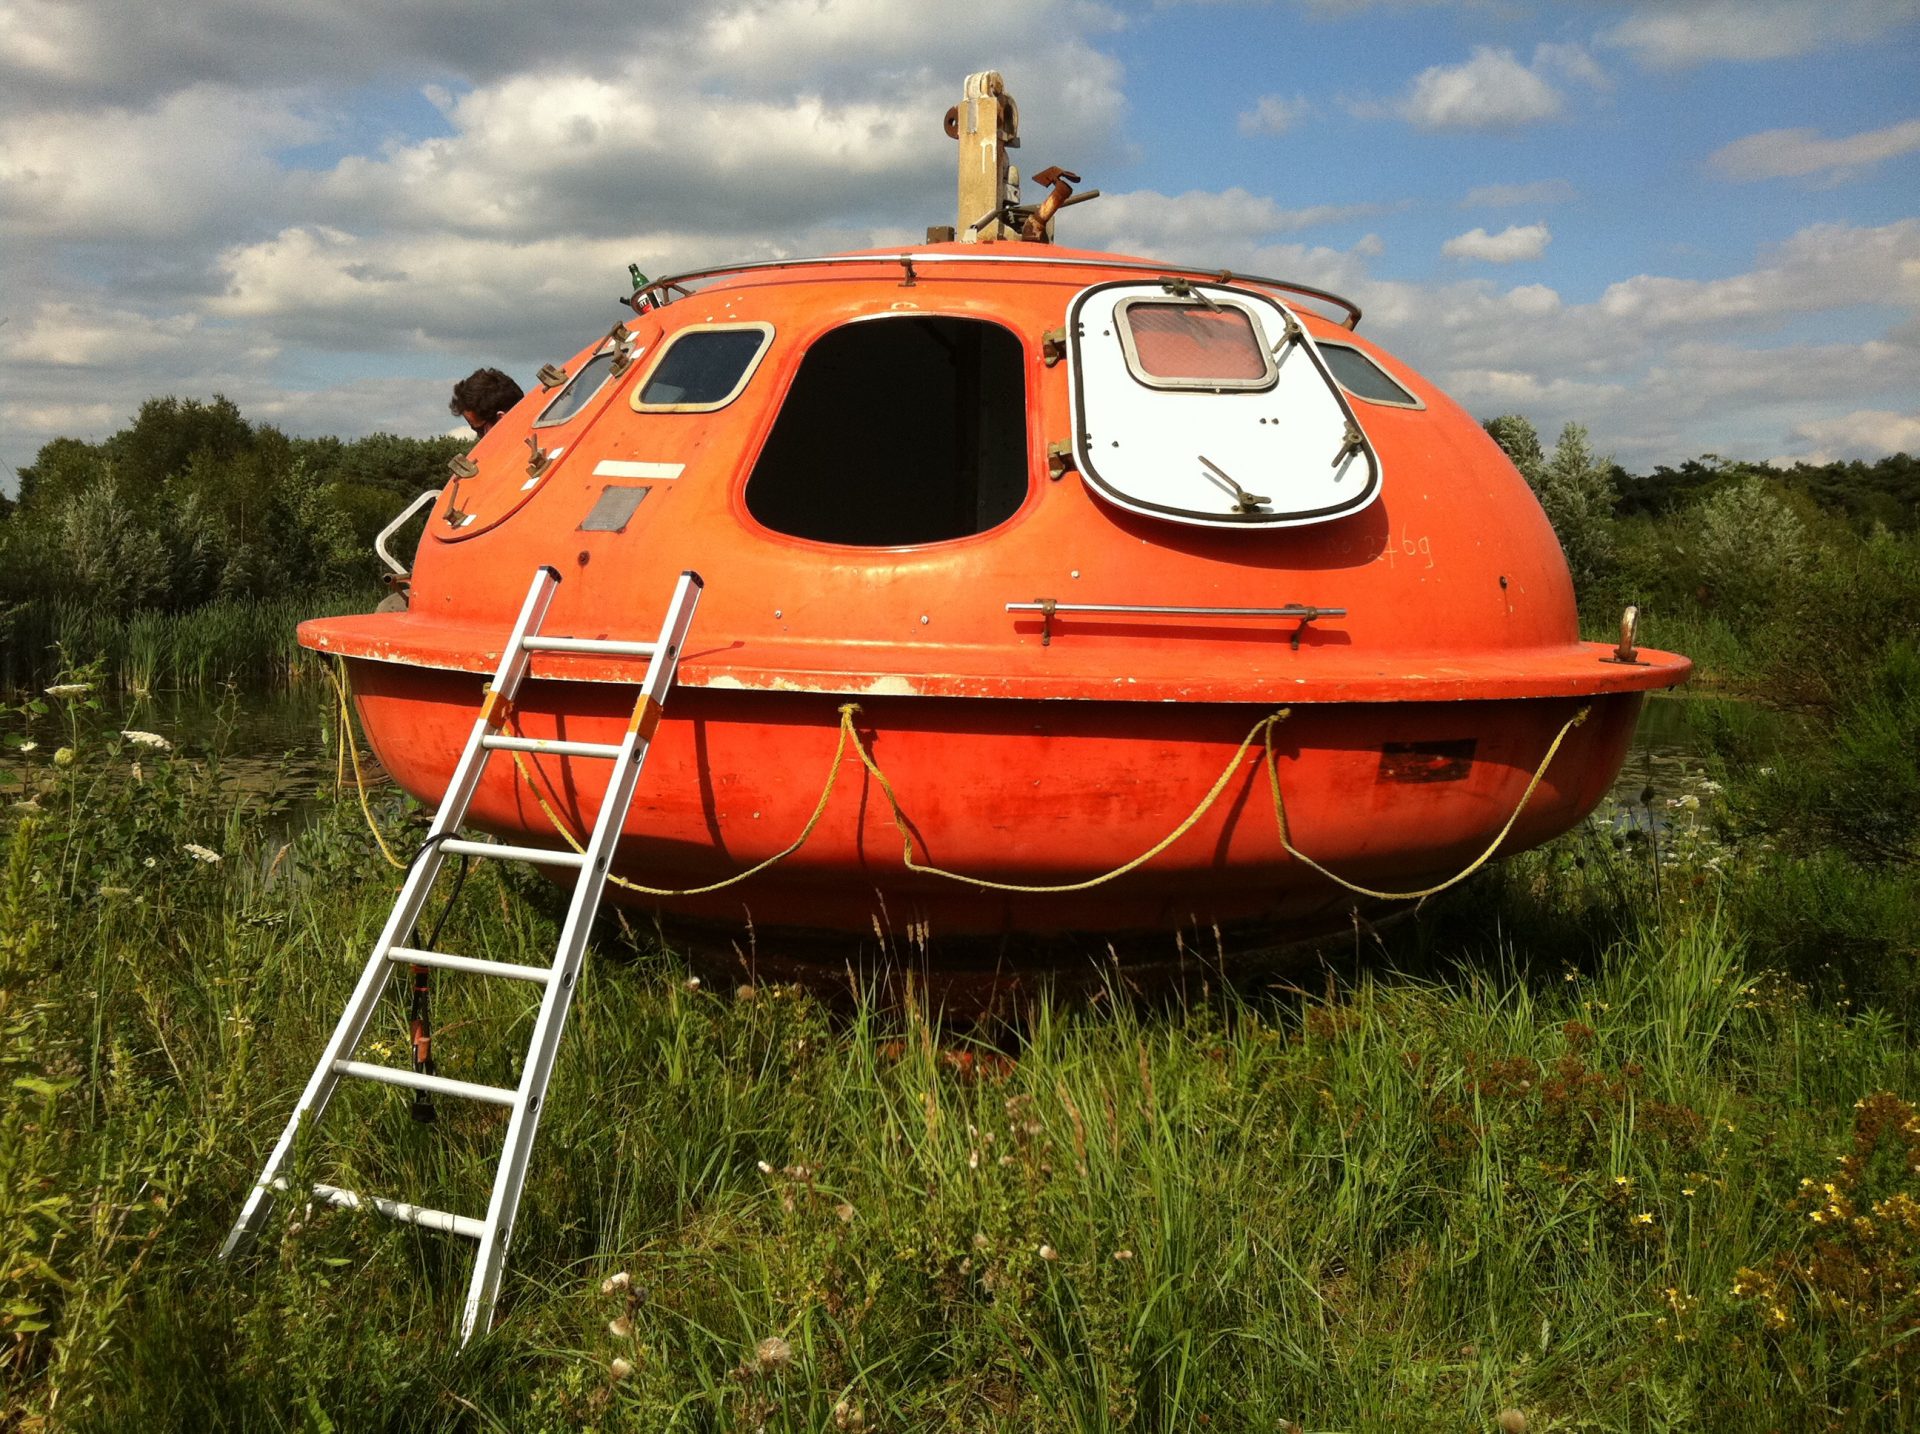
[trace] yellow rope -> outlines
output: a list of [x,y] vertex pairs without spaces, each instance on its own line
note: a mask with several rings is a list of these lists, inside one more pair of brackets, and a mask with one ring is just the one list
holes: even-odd
[[334,687],[338,701],[339,742],[351,759],[358,799],[367,823],[383,856],[392,867],[406,871],[408,864],[396,857],[389,847],[374,818],[367,800],[366,787],[358,753],[358,745],[353,731],[349,693],[343,659],[335,658],[335,665],[325,668]]
[[[1384,900],[1423,900],[1465,880],[1490,861],[1524,812],[1568,734],[1587,719],[1592,708],[1584,707],[1560,727],[1514,809],[1488,847],[1463,870],[1437,885],[1410,892],[1381,891],[1349,881],[1306,855],[1292,844],[1279,781],[1273,741],[1274,729],[1290,716],[1291,709],[1282,708],[1255,723],[1209,791],[1189,815],[1164,838],[1133,859],[1101,875],[1076,882],[1042,885],[999,882],[927,865],[916,860],[913,836],[895,791],[853,726],[859,704],[841,705],[839,738],[821,794],[802,832],[786,848],[750,868],[715,883],[681,890],[656,888],[608,874],[609,882],[649,896],[674,897],[708,894],[749,879],[797,852],[813,834],[831,799],[849,741],[887,800],[891,817],[903,841],[903,863],[909,871],[964,883],[978,888],[1022,894],[1063,894],[1093,889],[1133,871],[1164,852],[1196,826],[1223,794],[1252,744],[1261,739],[1281,845],[1288,854],[1336,884],[1357,894]],[[584,847],[540,793],[521,753],[512,756],[523,780],[550,823],[576,853]]]
[[[903,838],[905,867],[914,872],[942,877],[985,889],[1028,894],[1062,894],[1095,888],[1126,874],[1162,853],[1198,824],[1226,788],[1250,746],[1265,733],[1271,751],[1271,730],[1291,714],[1285,707],[1256,722],[1220,776],[1192,812],[1162,840],[1138,856],[1105,874],[1076,882],[1047,885],[1030,885],[998,882],[924,865],[915,860],[913,839],[892,786],[854,733],[854,743],[864,765],[877,781],[890,806],[894,823]],[[851,716],[860,709],[851,703],[841,709],[843,733],[852,733]]]
[[[812,835],[827,807],[836,785],[850,731],[846,714],[858,708],[850,705],[842,710],[843,717],[839,737],[824,787],[813,811],[800,834],[787,847],[750,868],[708,885],[680,890],[655,888],[608,873],[607,880],[626,889],[652,896],[675,897],[708,894],[739,883],[773,866],[799,850]],[[584,847],[540,793],[531,772],[519,752],[513,752],[513,760],[528,789],[556,831],[575,852],[583,851]]]
[[1265,749],[1265,761],[1281,843],[1287,853],[1338,885],[1357,894],[1384,900],[1424,900],[1461,882],[1485,865],[1504,841],[1528,804],[1565,738],[1573,728],[1584,722],[1592,710],[1585,706],[1562,726],[1532,776],[1518,804],[1494,839],[1474,861],[1454,876],[1434,886],[1410,892],[1390,892],[1377,890],[1346,880],[1299,851],[1291,842],[1277,771],[1270,729]]

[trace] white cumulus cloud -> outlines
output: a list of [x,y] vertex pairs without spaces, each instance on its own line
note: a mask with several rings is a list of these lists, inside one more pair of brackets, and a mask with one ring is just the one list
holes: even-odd
[[1869,41],[1920,17],[1920,0],[1662,0],[1637,5],[1626,18],[1601,34],[1601,43],[1629,50],[1640,64],[1652,68],[1683,68],[1716,61],[1752,62],[1790,58],[1836,45]]
[[1727,144],[1709,156],[1709,163],[1730,179],[1745,180],[1814,176],[1836,182],[1856,176],[1887,160],[1920,150],[1920,119],[1913,119],[1884,128],[1833,139],[1824,138],[1811,128],[1776,129],[1753,134]]
[[1550,231],[1544,223],[1522,226],[1511,226],[1497,234],[1490,234],[1481,226],[1447,240],[1442,247],[1442,253],[1449,258],[1502,264],[1540,258],[1551,239]]
[[1897,452],[1920,453],[1920,413],[1902,413],[1884,410],[1856,410],[1839,417],[1809,421],[1796,425],[1792,431],[1793,440],[1813,446],[1810,450],[1777,458],[1775,462],[1787,463],[1800,461],[1817,464],[1853,459],[1870,460]]
[[1548,43],[1537,46],[1531,63],[1523,63],[1510,48],[1476,45],[1467,61],[1452,65],[1435,65],[1419,73],[1401,100],[1386,106],[1364,101],[1349,106],[1361,117],[1395,115],[1426,131],[1515,129],[1561,116],[1566,99],[1549,76],[1578,81],[1597,89],[1608,87],[1606,77],[1588,53],[1579,45]]
[[1274,93],[1260,97],[1251,108],[1238,116],[1238,129],[1244,135],[1280,135],[1295,126],[1309,111],[1309,104],[1302,95],[1289,98]]

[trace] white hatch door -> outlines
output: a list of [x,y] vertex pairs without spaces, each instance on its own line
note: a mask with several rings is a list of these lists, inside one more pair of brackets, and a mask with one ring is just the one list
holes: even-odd
[[1077,295],[1067,314],[1078,471],[1097,495],[1117,507],[1166,520],[1208,527],[1295,526],[1335,520],[1367,506],[1381,491],[1380,459],[1310,336],[1289,308],[1271,296],[1234,286],[1171,280],[1098,284]]

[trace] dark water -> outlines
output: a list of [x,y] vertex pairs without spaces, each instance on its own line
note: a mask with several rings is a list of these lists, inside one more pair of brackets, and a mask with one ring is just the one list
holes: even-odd
[[1631,750],[1611,788],[1610,801],[1619,809],[1638,809],[1649,804],[1643,799],[1651,787],[1651,802],[1657,811],[1668,801],[1711,792],[1707,745],[1702,729],[1716,709],[1732,699],[1659,694],[1650,696],[1643,705]]

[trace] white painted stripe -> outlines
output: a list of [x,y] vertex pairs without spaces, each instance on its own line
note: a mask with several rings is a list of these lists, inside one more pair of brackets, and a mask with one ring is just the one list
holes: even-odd
[[675,479],[684,472],[684,464],[617,460],[600,460],[593,470],[595,476],[641,479]]

